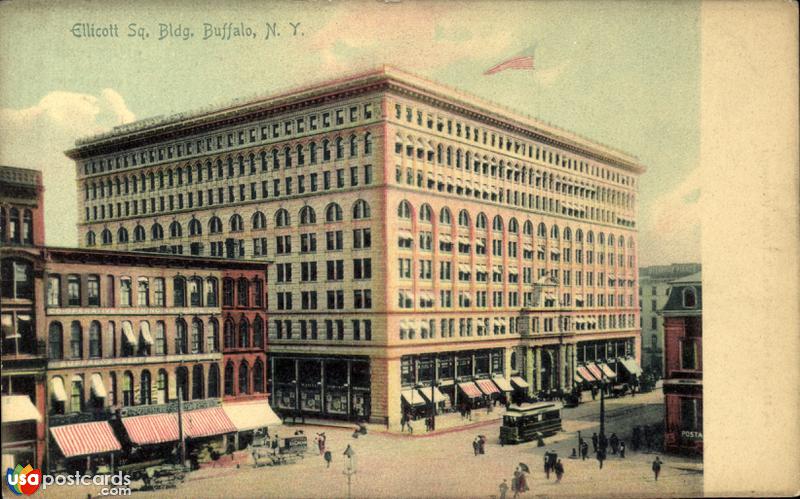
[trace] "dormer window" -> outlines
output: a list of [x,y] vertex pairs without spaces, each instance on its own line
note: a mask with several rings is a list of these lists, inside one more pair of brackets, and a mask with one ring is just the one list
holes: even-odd
[[695,290],[692,288],[687,288],[683,290],[683,308],[697,308],[697,300]]

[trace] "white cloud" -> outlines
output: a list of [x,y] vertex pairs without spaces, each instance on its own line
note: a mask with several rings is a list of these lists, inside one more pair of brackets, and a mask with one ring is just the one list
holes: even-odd
[[47,244],[75,246],[77,242],[77,205],[74,163],[64,155],[64,151],[73,147],[77,138],[105,131],[116,125],[133,121],[135,116],[128,108],[123,97],[112,89],[103,89],[99,96],[65,91],[52,91],[41,98],[37,104],[23,109],[0,108],[0,164],[42,170],[44,179],[45,193],[45,231]]
[[649,204],[649,210],[644,210],[639,217],[641,228],[639,253],[641,266],[682,262],[700,262],[701,215],[700,210],[700,199],[702,180],[700,168],[694,168],[676,187],[652,200]]

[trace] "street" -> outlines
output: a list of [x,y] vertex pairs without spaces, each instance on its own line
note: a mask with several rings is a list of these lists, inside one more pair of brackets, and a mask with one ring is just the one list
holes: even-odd
[[[590,401],[563,411],[564,432],[545,440],[545,447],[538,448],[534,442],[513,446],[500,446],[498,439],[500,421],[489,421],[477,428],[450,431],[440,434],[411,436],[371,432],[366,436],[353,440],[350,430],[340,428],[302,427],[309,438],[309,451],[301,461],[285,466],[253,468],[249,457],[240,468],[206,469],[191,473],[185,483],[176,489],[134,493],[143,497],[347,497],[347,479],[343,473],[345,458],[342,454],[349,443],[354,450],[356,472],[352,479],[352,497],[484,497],[499,496],[499,485],[505,477],[510,488],[513,471],[519,463],[526,463],[532,471],[528,478],[529,491],[521,496],[599,496],[622,495],[639,497],[698,496],[702,494],[703,482],[700,459],[660,455],[664,465],[658,482],[654,482],[651,463],[657,454],[633,452],[629,443],[625,460],[609,453],[602,470],[594,457],[583,461],[568,458],[573,447],[577,447],[577,430],[588,440],[598,428],[599,401]],[[622,439],[628,439],[633,425],[658,423],[664,417],[661,390],[652,393],[607,400],[607,435],[615,431]],[[561,483],[556,484],[554,474],[548,482],[543,471],[543,454],[548,448],[557,452],[565,468],[565,474]],[[312,444],[313,436],[320,431],[325,431],[334,459],[329,469]],[[488,436],[486,454],[474,456],[471,442],[479,433]],[[288,436],[297,428],[283,428]]]

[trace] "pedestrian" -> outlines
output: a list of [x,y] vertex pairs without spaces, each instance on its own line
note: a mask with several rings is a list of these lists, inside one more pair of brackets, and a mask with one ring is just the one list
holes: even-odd
[[550,470],[549,451],[545,453],[544,458],[544,471],[547,479],[549,480],[550,474]]
[[597,391],[596,387],[592,386],[591,388],[591,392],[592,400],[596,400]]
[[555,468],[556,478],[556,483],[560,483],[564,473],[564,468],[562,463],[560,459],[556,462]]
[[324,458],[327,464],[326,468],[330,468],[330,466],[332,459],[332,454],[329,449],[324,453]]
[[612,454],[616,454],[618,450],[619,439],[618,438],[615,433],[612,432],[611,436],[610,437],[610,443],[612,451]]
[[477,437],[473,440],[472,444],[474,452],[474,455],[477,456],[479,452],[479,440]]
[[521,471],[518,466],[514,472],[512,480],[512,489],[514,498],[518,497],[520,490],[520,479],[522,475]]
[[596,433],[593,433],[592,437],[591,438],[593,447],[593,451],[595,454],[598,450],[598,437]]
[[625,457],[625,443],[624,441],[620,441],[619,446],[619,451],[620,457],[624,459]]
[[606,458],[606,453],[605,449],[601,448],[597,451],[597,458],[599,462],[599,468],[602,469],[603,467],[603,462]]
[[400,420],[401,426],[401,433],[404,432],[405,432],[405,428],[408,420],[407,415],[404,411],[403,413]]
[[467,419],[470,421],[472,421],[472,407],[469,405],[467,405],[466,410]]
[[581,444],[580,452],[581,451],[582,460],[586,460],[588,455],[588,444],[584,440]]
[[499,499],[506,499],[506,495],[509,487],[508,488],[507,480],[503,478],[503,482],[500,484],[499,489],[500,494],[499,495]]
[[518,479],[518,485],[517,485],[519,493],[523,493],[529,490],[529,486],[528,488],[527,483],[526,473],[524,470],[520,470],[520,473]]
[[479,454],[485,454],[485,445],[486,441],[485,437],[481,436],[479,436]]
[[654,480],[657,481],[661,468],[661,466],[663,463],[657,455],[655,461],[653,461],[652,466],[652,470],[654,473]]

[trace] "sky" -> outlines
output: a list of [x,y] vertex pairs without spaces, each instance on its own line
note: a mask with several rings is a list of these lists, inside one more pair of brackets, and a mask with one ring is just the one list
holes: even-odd
[[[155,1],[106,3],[74,0],[51,5],[11,1],[0,4],[0,163],[44,171],[46,243],[53,245],[77,246],[77,191],[74,165],[63,153],[79,139],[139,119],[197,109],[239,98],[264,95],[386,63],[479,96],[636,156],[648,170],[641,178],[639,195],[640,265],[700,261],[699,89],[700,77],[699,3],[688,2],[526,2],[363,1],[231,2],[223,6],[198,0],[167,5]],[[506,71],[486,77],[483,72],[491,66],[535,45],[535,71]],[[257,38],[203,39],[205,23],[222,29],[225,22],[252,27]],[[72,32],[74,24],[117,25],[117,38],[78,38]],[[171,24],[173,33],[189,28],[193,37],[167,37],[159,41],[160,24]],[[275,23],[279,36],[266,37],[267,23]],[[144,27],[150,38],[128,37]]]

